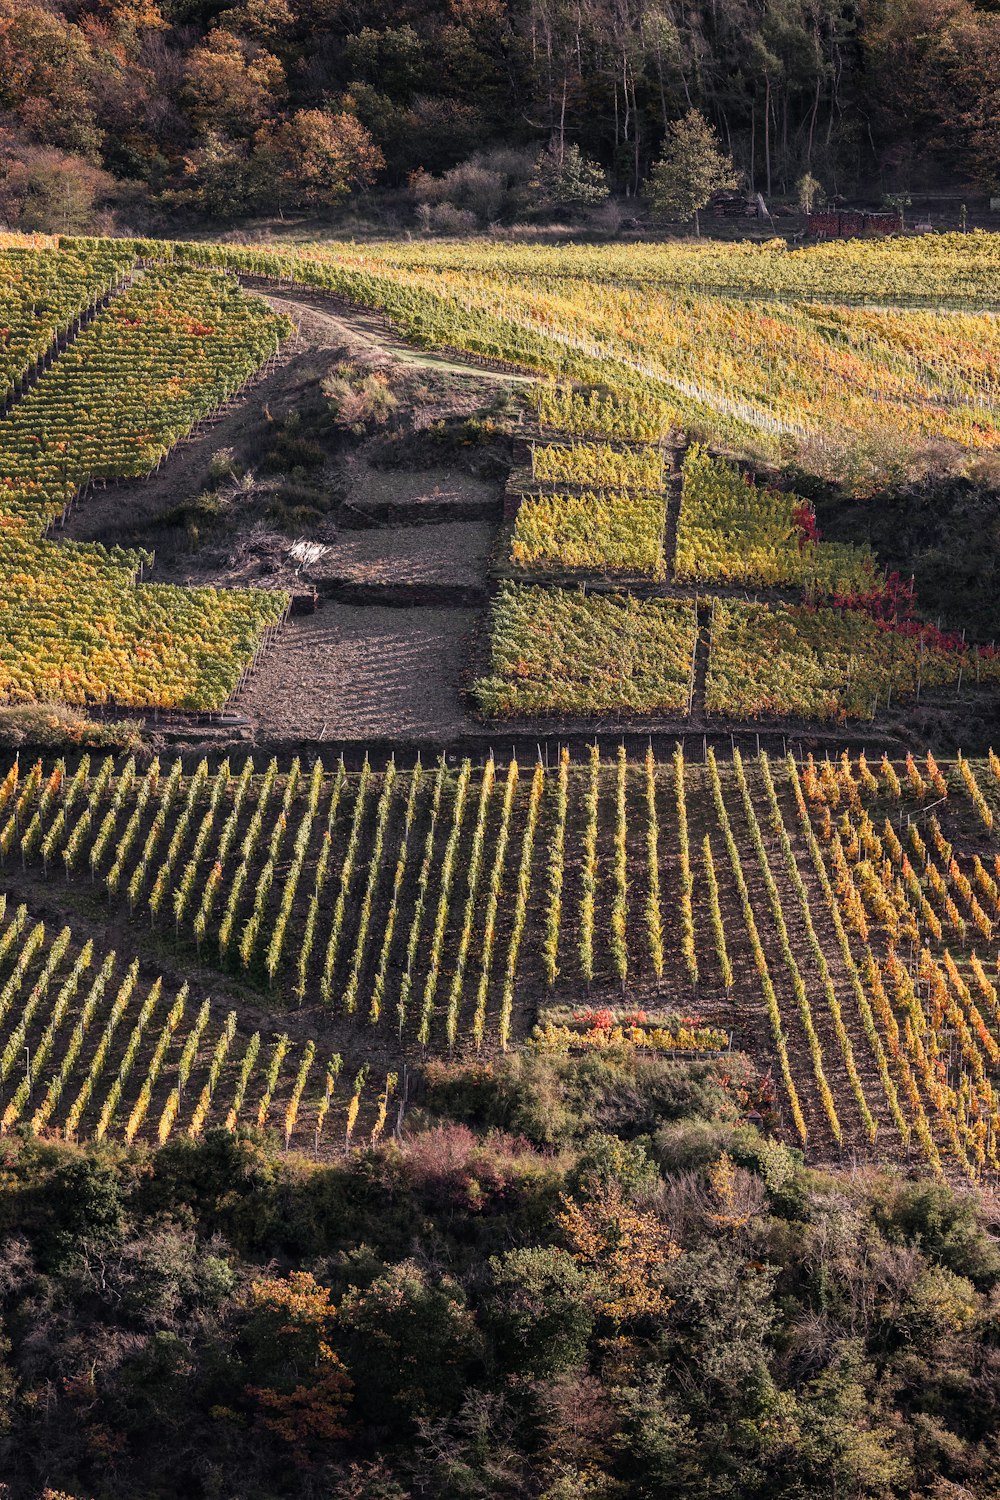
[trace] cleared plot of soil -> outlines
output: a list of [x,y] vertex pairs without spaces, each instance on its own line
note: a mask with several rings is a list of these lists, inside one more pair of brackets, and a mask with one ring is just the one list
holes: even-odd
[[348,507],[370,518],[384,517],[391,523],[404,511],[408,520],[419,522],[423,512],[427,521],[448,519],[450,515],[463,516],[472,511],[486,512],[499,511],[500,487],[496,482],[479,478],[452,467],[410,469],[406,468],[379,468],[371,465],[360,455],[350,455],[342,465],[339,480]]
[[317,614],[290,620],[238,702],[239,709],[252,720],[261,738],[342,740],[397,737],[443,740],[478,730],[464,712],[458,696],[468,637],[480,616],[478,610],[356,606],[328,603]]
[[335,545],[308,571],[308,576],[318,583],[325,579],[336,578],[371,585],[413,584],[475,587],[483,585],[488,557],[495,529],[487,522],[454,522],[415,527],[341,532]]

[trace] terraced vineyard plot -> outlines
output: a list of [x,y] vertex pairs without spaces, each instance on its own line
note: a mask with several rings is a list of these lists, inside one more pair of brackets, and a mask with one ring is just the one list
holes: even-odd
[[[1000,1060],[996,990],[983,958],[1000,908],[976,905],[972,881],[991,882],[976,846],[982,842],[967,804],[976,770],[966,762],[944,775],[931,759],[919,790],[917,766],[902,778],[887,761],[876,772],[863,760],[804,767],[743,764],[737,754],[732,770],[709,764],[716,812],[727,849],[793,1127],[803,1140],[822,1153],[845,1147],[917,1156],[933,1170],[956,1169],[972,1175],[995,1169],[996,1067]],[[931,788],[960,804],[954,816],[966,853],[949,856],[947,879],[926,863],[919,877],[900,849],[894,827],[917,815]],[[931,904],[933,898],[952,914],[952,951]],[[879,836],[867,806],[892,813]],[[831,810],[843,806],[839,828]]]
[[587,573],[644,575],[654,580],[664,575],[663,542],[665,498],[662,492],[606,489],[598,491],[525,493],[518,508],[511,541],[511,562],[519,569],[531,574],[583,572]]
[[[510,859],[526,858],[529,886],[534,848],[531,819],[521,828],[527,801],[537,810],[542,781],[512,782],[508,795],[470,791],[471,768],[373,772],[348,777],[342,765],[326,776],[319,761],[307,776],[297,762],[282,776],[273,762],[260,774],[248,760],[237,775],[225,761],[213,772],[203,761],[190,777],[154,762],[141,772],[133,760],[116,769],[110,760],[92,768],[85,760],[72,776],[33,768],[23,781],[10,780],[0,846],[8,857],[16,850],[37,870],[92,888],[99,905],[115,901],[135,920],[151,921],[163,940],[269,994],[280,1005],[309,1004],[406,1037],[440,1030],[444,999],[451,1038],[472,1026],[478,1042],[498,1025],[498,987],[505,957],[517,969],[508,949],[508,903],[491,941],[480,941],[481,900],[493,889],[496,904],[512,876],[505,863],[494,869],[494,835],[510,846]],[[458,974],[442,974],[456,943],[463,956]]]
[[697,444],[689,449],[682,464],[683,488],[677,538],[676,578],[683,580],[717,583],[743,583],[755,586],[797,586],[818,594],[867,594],[881,583],[881,571],[869,548],[818,541],[812,508],[798,497],[755,485],[734,466],[711,456]]
[[660,450],[652,448],[620,449],[594,443],[567,444],[535,444],[532,449],[532,476],[538,482],[559,485],[577,485],[588,488],[629,488],[651,490],[662,488],[664,477],[664,456]]
[[110,702],[131,707],[170,708],[220,708],[233,693],[268,628],[277,626],[286,611],[285,595],[257,590],[220,590],[139,583],[136,576],[149,559],[145,554],[92,544],[54,544],[0,533],[0,702],[18,703],[55,700],[75,704]]
[[[778,238],[763,242],[677,239],[659,243],[542,246],[492,241],[386,243],[376,248],[379,257],[392,265],[425,267],[440,274],[477,268],[488,274],[561,274],[568,279],[613,281],[627,287],[647,287],[663,293],[696,289],[700,292],[733,293],[780,303],[814,300],[908,308],[917,305],[983,307],[995,302],[1000,291],[1000,237],[991,232],[978,231],[875,240],[835,240],[795,250]],[[302,258],[321,260],[318,246]]]
[[921,690],[960,682],[996,681],[998,666],[994,653],[966,649],[959,638],[944,637],[932,626],[905,623],[894,629],[864,611],[774,605],[717,599],[713,603],[706,700],[708,713],[739,719],[792,716],[828,721],[874,716],[880,707],[888,707],[894,697],[914,696]]
[[312,1040],[293,1042],[286,1033],[267,1035],[240,1026],[237,1013],[205,1000],[196,1003],[187,984],[172,993],[158,977],[151,983],[141,978],[138,961],[125,965],[113,951],[101,955],[90,941],[79,945],[68,926],[53,935],[21,905],[14,910],[0,900],[0,1136],[16,1129],[74,1140],[115,1138],[163,1145],[173,1134],[196,1138],[212,1127],[273,1129],[287,1146],[319,1153],[343,1147],[363,1134],[374,1141],[382,1132],[399,1077],[393,1072],[377,1078],[368,1064],[346,1070],[341,1054],[323,1055]]
[[[287,325],[217,272],[146,271],[78,336],[0,424],[0,701],[114,702],[128,706],[219,708],[229,699],[265,634],[285,614],[285,596],[257,591],[222,592],[137,584],[137,574],[152,561],[148,554],[90,546],[59,547],[40,534],[93,479],[141,474],[160,461],[193,424],[229,396],[276,350]],[[80,303],[132,264],[124,248],[45,253],[37,275],[64,287],[52,316],[65,320]],[[0,274],[11,291],[12,267],[0,261]],[[13,296],[29,295],[15,277]]]
[[[997,682],[1000,659],[992,648],[976,648],[917,621],[886,621],[863,609],[762,603],[713,597],[701,603],[704,614],[705,713],[735,721],[785,719],[841,722],[851,718],[872,718],[901,699],[918,698],[922,691]],[[556,714],[575,719],[682,718],[691,715],[696,687],[696,604],[689,600],[578,593],[529,585],[503,584],[491,612],[492,672],[475,683],[474,697],[486,718],[531,718]]]
[[[248,999],[307,1016],[316,1044],[305,1073],[319,1083],[323,1049],[384,1074],[436,1051],[504,1049],[536,1028],[533,1045],[550,1050],[631,1046],[687,1052],[737,1046],[774,1073],[783,1132],[825,1160],[849,1149],[973,1175],[996,1169],[1000,1036],[995,937],[1000,917],[1000,760],[940,767],[932,758],[897,766],[858,761],[687,763],[680,749],[669,763],[592,752],[582,763],[432,766],[254,768],[115,763],[12,767],[0,787],[0,840],[7,894],[0,962],[0,1104],[18,1121],[42,1084],[52,1082],[54,1124],[73,1069],[90,1064],[101,1035],[89,1018],[113,1004],[112,979],[95,960],[69,973],[81,950],[68,933],[54,945],[28,921],[32,902],[72,902],[75,928],[116,915],[203,983],[210,970],[227,998],[208,1008],[157,996],[159,1022],[135,1018],[116,1044],[130,1060],[104,1129],[170,1133],[187,1107],[195,1064],[228,1078],[237,1090],[240,1046],[258,1046],[239,1012]],[[279,1072],[293,1092],[307,1053],[280,1045]],[[101,981],[88,1009],[90,978]]]
[[[10,770],[0,802],[0,848],[13,886],[21,868],[56,894],[67,887],[96,917],[111,906],[146,930],[151,922],[159,942],[232,976],[278,1005],[309,1006],[368,1028],[435,1045],[504,1043],[531,1018],[524,1001],[559,976],[572,987],[582,979],[605,990],[661,977],[682,954],[650,884],[663,859],[664,879],[676,856],[669,826],[677,812],[673,779],[660,769],[630,765],[622,758],[614,765],[597,761],[584,779],[576,768],[547,773],[540,767],[417,766],[413,771],[304,770],[201,765],[189,776],[180,767],[84,760],[71,775],[59,766]],[[547,970],[539,962],[539,931],[553,960]],[[580,862],[589,846],[588,872],[585,889]],[[677,1002],[688,1003],[682,980]]]
[[242,295],[233,280],[219,273],[166,269],[148,270],[80,335],[0,427],[0,453],[4,463],[3,510],[38,527],[58,517],[82,486],[97,478],[137,476],[151,469],[194,424],[232,394],[266,361],[289,330],[286,320],[273,316],[262,301]]
[[509,584],[502,587],[492,607],[491,673],[474,686],[479,708],[489,717],[560,715],[578,717],[607,712],[650,715],[686,713],[690,702],[696,629],[695,607],[689,602],[580,593]]
[[[462,350],[610,392],[618,404],[636,397],[661,417],[642,421],[647,432],[667,424],[780,460],[782,450],[830,433],[892,434],[896,441],[918,446],[929,437],[987,450],[997,446],[995,362],[997,330],[994,318],[976,311],[966,314],[838,305],[869,297],[878,302],[955,299],[974,308],[991,308],[996,256],[990,237],[977,236],[971,249],[954,236],[879,248],[871,269],[854,249],[773,250],[735,246],[691,250],[656,246],[623,247],[599,259],[582,247],[327,245],[288,255],[263,249],[175,247],[175,253],[319,286],[388,315],[396,326],[422,343]],[[824,299],[817,305],[791,300],[800,287]]]
[[[944,773],[929,754],[924,765],[911,760],[899,770],[884,762],[877,775],[862,759],[855,768],[846,756],[838,765],[807,766],[801,778],[793,777],[798,819],[819,870],[821,845],[826,844],[828,899],[839,904],[848,939],[862,947],[864,977],[872,999],[873,1024],[884,1038],[883,1081],[889,1094],[894,1082],[901,1108],[910,1105],[914,1142],[932,1166],[945,1153],[969,1174],[995,1168],[997,1105],[993,1082],[1000,1057],[993,935],[998,916],[992,824],[998,763],[992,755],[979,780],[974,767],[962,761]],[[921,809],[934,798],[939,807],[925,817]],[[942,821],[961,845],[952,846],[942,828]]]
[[530,395],[542,431],[591,438],[597,435],[609,440],[648,443],[665,442],[680,424],[676,405],[636,391],[617,399],[597,391],[585,391],[553,381],[539,381]]
[[133,264],[134,254],[108,241],[91,248],[61,251],[10,247],[0,251],[0,406],[11,396],[26,373],[74,323],[112,287],[120,283]]

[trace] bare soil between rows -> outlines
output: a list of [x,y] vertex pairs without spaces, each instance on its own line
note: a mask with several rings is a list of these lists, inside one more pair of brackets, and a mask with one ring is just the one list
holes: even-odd
[[475,610],[357,606],[328,603],[314,615],[290,620],[240,697],[239,706],[263,738],[322,742],[394,736],[443,742],[478,730],[459,700],[466,640],[479,618]]

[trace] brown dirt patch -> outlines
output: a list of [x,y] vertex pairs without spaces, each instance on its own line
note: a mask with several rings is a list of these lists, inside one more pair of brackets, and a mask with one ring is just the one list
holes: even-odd
[[445,740],[478,730],[462,709],[459,694],[468,637],[480,616],[477,610],[338,605],[330,602],[314,615],[291,619],[238,701],[239,710],[250,718],[259,736],[273,740],[341,740],[396,738]]
[[423,507],[436,518],[450,507],[459,512],[471,505],[498,506],[502,487],[495,481],[479,478],[456,467],[410,468],[379,468],[369,463],[362,454],[346,455],[338,474],[339,485],[351,510],[365,513],[391,516],[394,508],[406,509],[409,518],[419,521],[419,509]]
[[304,570],[306,577],[317,582],[332,578],[373,585],[395,585],[404,584],[482,587],[485,581],[487,562],[496,529],[488,522],[453,522],[413,527],[341,532],[335,543],[317,563]]

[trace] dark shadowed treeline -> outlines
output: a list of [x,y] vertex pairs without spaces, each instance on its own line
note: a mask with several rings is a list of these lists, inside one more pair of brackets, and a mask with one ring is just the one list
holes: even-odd
[[[480,224],[560,208],[560,194],[537,167],[538,154],[552,142],[560,163],[573,145],[607,172],[615,194],[638,195],[670,122],[696,107],[714,125],[749,188],[766,194],[793,194],[807,173],[828,193],[902,193],[930,185],[994,187],[1000,167],[1000,13],[960,0],[675,0],[0,0],[0,218],[19,227],[76,228],[109,204],[130,224],[179,210],[218,217],[323,210],[359,190],[395,191],[404,221],[421,202],[426,214],[444,199]],[[458,168],[444,188],[430,181]]]

